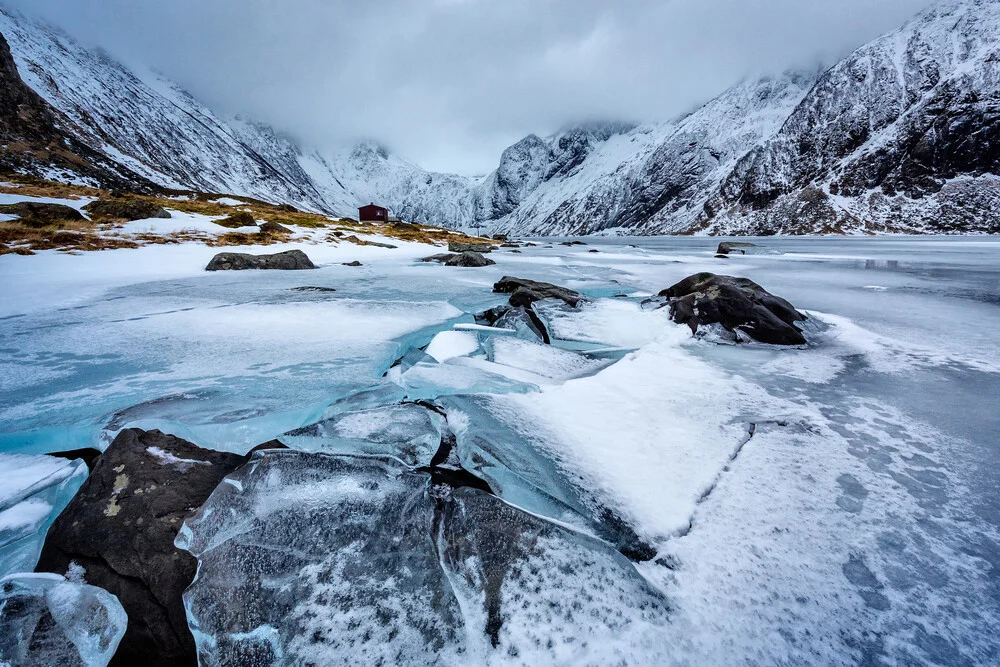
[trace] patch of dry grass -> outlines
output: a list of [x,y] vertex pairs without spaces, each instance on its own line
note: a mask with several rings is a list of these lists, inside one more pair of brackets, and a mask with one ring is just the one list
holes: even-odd
[[[378,235],[405,241],[442,245],[452,241],[472,243],[490,243],[489,239],[474,237],[452,230],[411,223],[366,224],[350,218],[333,218],[322,214],[298,211],[287,205],[276,205],[246,197],[226,194],[171,191],[171,196],[127,195],[129,199],[172,210],[225,219],[244,211],[256,220],[273,222],[288,227],[329,230],[325,241],[334,243],[342,241],[365,244],[357,235]],[[125,236],[114,233],[118,225],[107,222],[77,221],[39,228],[29,227],[16,221],[0,222],[0,254],[29,254],[35,250],[51,249],[68,250],[91,250],[193,241],[215,246],[267,245],[291,240],[288,233],[253,233],[231,232],[216,235],[192,231],[167,234],[141,234]],[[30,196],[72,199],[91,197],[103,200],[113,199],[112,193],[89,187],[64,184],[16,174],[2,174],[0,180],[12,185],[0,185],[0,192]],[[237,199],[246,203],[232,206],[212,202],[223,197]]]

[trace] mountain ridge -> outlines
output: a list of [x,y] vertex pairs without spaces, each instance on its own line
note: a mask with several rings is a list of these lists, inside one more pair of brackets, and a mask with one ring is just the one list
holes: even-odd
[[856,233],[887,232],[997,232],[1000,212],[1000,0],[947,0],[925,10],[898,29],[865,44],[825,71],[806,71],[744,79],[686,115],[661,123],[588,122],[566,127],[546,137],[530,134],[503,151],[496,169],[481,178],[427,171],[368,141],[333,151],[304,147],[256,120],[219,115],[164,77],[138,75],[103,52],[83,48],[58,29],[0,7],[0,33],[6,36],[22,79],[63,120],[69,139],[111,171],[166,188],[220,192],[292,205],[306,210],[351,217],[358,205],[377,200],[404,219],[457,228],[481,227],[516,235]]

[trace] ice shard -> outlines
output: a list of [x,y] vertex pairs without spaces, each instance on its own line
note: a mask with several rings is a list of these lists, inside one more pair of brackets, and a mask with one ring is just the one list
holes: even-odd
[[102,667],[108,664],[125,632],[128,618],[116,596],[100,588],[67,580],[59,575],[47,573],[12,574],[0,580],[0,665],[84,665],[88,667]]
[[50,456],[39,456],[12,454],[0,454],[0,576],[18,572],[29,572],[34,569],[48,528],[73,497],[88,476],[87,468],[83,460],[71,460]]

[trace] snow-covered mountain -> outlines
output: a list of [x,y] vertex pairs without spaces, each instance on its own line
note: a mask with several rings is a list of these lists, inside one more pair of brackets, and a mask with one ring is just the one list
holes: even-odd
[[960,0],[936,4],[899,29],[859,49],[826,72],[785,123],[778,134],[744,156],[728,178],[716,205],[722,214],[708,221],[710,228],[723,233],[832,231],[847,229],[921,231],[1000,231],[1000,3],[995,0]]
[[801,233],[823,231],[997,231],[1000,227],[1000,0],[945,0],[918,15],[903,27],[864,46],[825,72],[793,72],[744,80],[681,119],[656,124],[594,123],[572,126],[545,138],[531,134],[504,151],[496,171],[479,178],[431,172],[398,157],[370,140],[335,152],[300,146],[262,123],[219,115],[161,76],[134,73],[102,52],[84,48],[57,29],[0,8],[0,31],[6,38],[23,81],[52,107],[72,140],[86,145],[121,170],[165,187],[237,194],[340,215],[354,215],[357,206],[375,200],[405,219],[453,227],[477,226],[517,234]]

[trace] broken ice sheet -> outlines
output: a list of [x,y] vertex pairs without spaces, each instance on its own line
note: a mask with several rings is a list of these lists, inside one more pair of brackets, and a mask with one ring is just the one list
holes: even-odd
[[[748,421],[786,415],[788,407],[754,384],[722,372],[686,349],[691,337],[682,327],[666,328],[659,339],[591,377],[574,379],[530,395],[511,394],[447,401],[450,422],[454,428],[464,467],[482,476],[506,498],[525,508],[534,487],[591,517],[601,517],[609,510],[635,528],[639,536],[653,544],[687,529],[697,502],[713,485],[748,434]],[[465,428],[451,413],[451,405],[471,420]],[[526,497],[513,498],[507,495],[521,489]]]
[[523,512],[479,490],[432,487],[427,476],[386,458],[352,457],[272,449],[228,477],[180,531],[176,543],[199,558],[198,576],[185,594],[185,604],[203,665],[235,664],[251,655],[255,664],[447,664],[533,660],[568,662],[583,656],[601,655],[620,661],[632,651],[648,652],[666,621],[667,606],[630,563],[605,544]]
[[267,452],[227,478],[178,534],[177,545],[199,557],[198,576],[183,597],[203,665],[236,664],[238,656],[254,656],[258,664],[400,663],[403,659],[425,665],[444,655],[457,655],[463,646],[459,607],[439,566],[436,550],[433,505],[427,497],[428,477],[389,459],[346,457],[281,450]]
[[0,575],[34,570],[48,528],[73,497],[89,475],[83,460],[71,460],[50,456],[38,455],[0,454]]
[[127,616],[116,596],[100,588],[67,580],[60,575],[48,573],[28,573],[8,576],[0,580],[0,665],[85,665],[89,667],[102,667],[108,664],[126,630]]
[[281,437],[282,441],[295,449],[336,453],[392,456],[411,466],[428,465],[440,444],[443,417],[432,410],[416,403],[400,403],[340,414],[292,431]]
[[[644,580],[629,561],[604,542],[583,535],[520,510],[482,491],[461,487],[440,501],[444,517],[439,549],[469,626],[469,657],[487,662],[526,664],[651,664],[664,657],[663,635],[670,611],[663,597]],[[495,647],[495,656],[486,655],[490,646]]]

